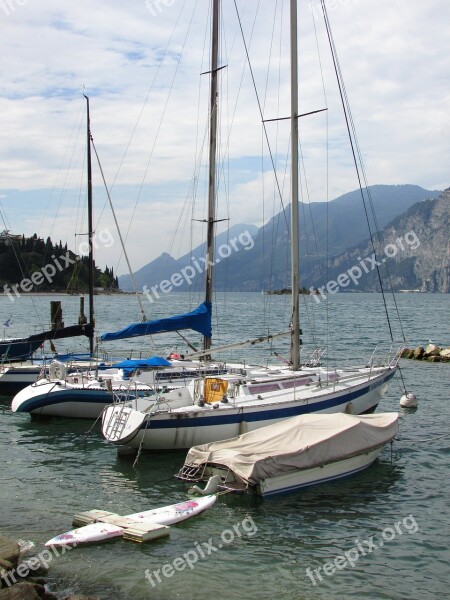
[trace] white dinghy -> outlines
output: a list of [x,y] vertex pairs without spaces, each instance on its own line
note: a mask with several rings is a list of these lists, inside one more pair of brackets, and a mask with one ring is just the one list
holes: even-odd
[[214,476],[219,488],[240,492],[246,491],[266,496],[289,492],[317,484],[353,475],[370,466],[378,456],[385,445],[394,439],[398,431],[398,413],[385,413],[360,416],[341,414],[311,414],[294,417],[231,439],[193,447],[188,452],[185,463],[177,476],[181,480],[192,482],[207,481]]

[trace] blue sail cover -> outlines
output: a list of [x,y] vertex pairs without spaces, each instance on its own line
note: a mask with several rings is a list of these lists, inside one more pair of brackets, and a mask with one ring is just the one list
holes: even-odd
[[132,324],[116,332],[106,333],[101,336],[102,341],[111,341],[128,338],[187,329],[191,329],[198,332],[207,337],[211,337],[212,333],[211,326],[211,318],[212,308],[210,302],[205,302],[193,311],[189,313],[156,320]]
[[119,362],[112,365],[112,367],[118,368],[129,369],[135,369],[149,367],[162,367],[171,366],[171,362],[160,356],[155,356],[150,358],[144,359],[127,359]]

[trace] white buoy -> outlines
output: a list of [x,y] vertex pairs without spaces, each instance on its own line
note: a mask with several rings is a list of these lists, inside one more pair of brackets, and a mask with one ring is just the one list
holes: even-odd
[[413,393],[406,393],[401,397],[400,401],[400,405],[403,407],[408,408],[413,408],[417,407],[418,403],[417,399]]

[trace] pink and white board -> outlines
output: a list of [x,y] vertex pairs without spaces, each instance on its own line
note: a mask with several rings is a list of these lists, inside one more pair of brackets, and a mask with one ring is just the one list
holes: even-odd
[[[123,518],[133,522],[137,524],[142,523],[150,523],[162,525],[170,525],[178,523],[195,516],[210,508],[215,502],[217,498],[214,494],[200,498],[191,499],[184,502],[124,516]],[[72,545],[109,540],[115,537],[122,536],[124,528],[116,525],[100,522],[95,522],[59,535],[46,542],[45,546],[61,546]]]

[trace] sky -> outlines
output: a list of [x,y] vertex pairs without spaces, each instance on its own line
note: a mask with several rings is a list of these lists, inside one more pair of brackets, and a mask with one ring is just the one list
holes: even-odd
[[[67,242],[75,251],[86,238],[86,113],[84,93],[90,97],[92,134],[133,271],[165,252],[177,257],[204,238],[204,209],[206,204],[209,71],[210,0],[58,0],[0,0],[1,81],[0,92],[0,229]],[[449,188],[450,140],[450,54],[448,50],[449,3],[445,0],[395,0],[327,0],[328,14],[369,184],[415,184],[432,190]],[[224,224],[253,223],[260,226],[281,209],[261,120],[290,116],[288,2],[280,0],[236,0],[259,100],[260,112],[243,45],[234,0],[222,0],[219,101],[218,217]],[[303,201],[327,201],[358,188],[318,0],[299,0],[299,113],[328,108],[325,112],[300,119],[301,187]],[[93,169],[96,264],[112,266],[119,275],[128,271],[95,156]],[[266,129],[285,204],[289,204],[289,121],[267,122]]]

